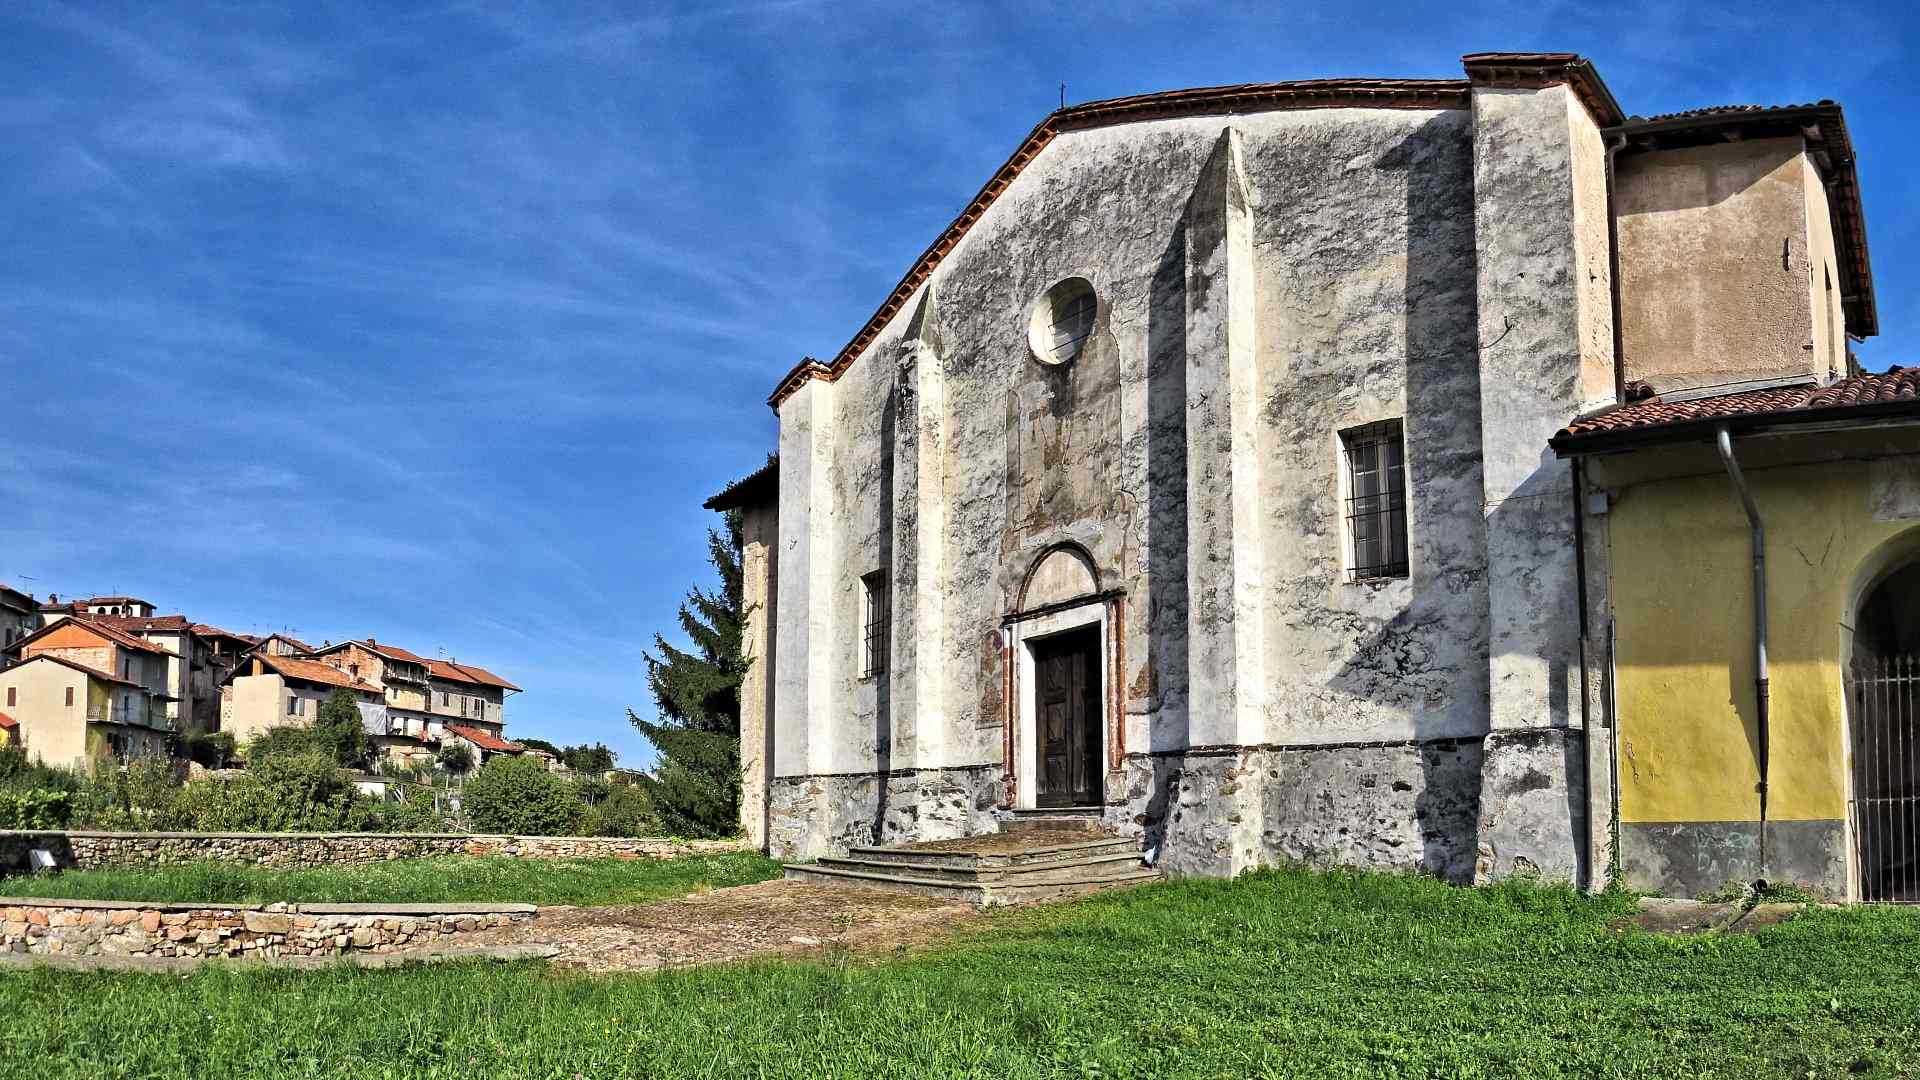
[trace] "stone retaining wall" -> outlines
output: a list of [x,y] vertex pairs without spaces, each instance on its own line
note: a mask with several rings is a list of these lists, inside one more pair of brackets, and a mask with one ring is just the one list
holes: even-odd
[[0,869],[26,869],[30,850],[48,849],[63,868],[165,864],[213,860],[277,867],[365,864],[395,859],[462,854],[554,859],[615,857],[655,858],[748,851],[739,841],[699,841],[597,837],[548,837],[469,834],[251,833],[219,833],[56,831],[0,831]]
[[0,898],[0,948],[12,953],[83,956],[224,957],[332,956],[358,952],[383,953],[449,943],[459,935],[531,920],[537,908],[526,904],[304,904],[236,905]]

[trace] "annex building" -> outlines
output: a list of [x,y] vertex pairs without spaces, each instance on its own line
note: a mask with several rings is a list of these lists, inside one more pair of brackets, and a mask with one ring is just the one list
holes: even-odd
[[1223,875],[1282,860],[1424,870],[1461,882],[1530,872],[1596,886],[1615,861],[1635,886],[1685,892],[1763,876],[1879,899],[1919,860],[1910,836],[1920,754],[1877,718],[1901,714],[1920,641],[1920,413],[1914,372],[1861,373],[1847,343],[1878,329],[1853,149],[1838,105],[1732,106],[1645,118],[1626,114],[1588,61],[1571,53],[1467,55],[1462,78],[1318,80],[1172,91],[1066,107],[1042,120],[836,356],[802,361],[777,385],[778,460],[708,503],[744,515],[749,671],[742,717],[748,833],[784,857],[833,855],[851,846],[978,835],[1029,812],[1095,815],[1172,873]]

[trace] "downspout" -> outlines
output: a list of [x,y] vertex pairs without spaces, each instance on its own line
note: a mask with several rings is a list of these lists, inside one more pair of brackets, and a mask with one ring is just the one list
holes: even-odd
[[1592,739],[1593,718],[1587,650],[1588,632],[1588,596],[1582,508],[1583,474],[1580,457],[1571,460],[1571,481],[1572,495],[1571,516],[1576,564],[1576,582],[1578,613],[1578,654],[1582,716],[1583,784],[1587,793],[1581,841],[1586,871],[1583,887],[1591,893],[1595,876],[1593,861]]
[[1766,831],[1768,816],[1769,761],[1770,756],[1767,591],[1764,546],[1764,528],[1757,508],[1734,453],[1731,435],[1727,426],[1723,424],[1717,427],[1717,448],[1731,481],[1740,498],[1750,526],[1754,602],[1753,621],[1756,673],[1756,709],[1759,777],[1760,865],[1763,881],[1768,867]]

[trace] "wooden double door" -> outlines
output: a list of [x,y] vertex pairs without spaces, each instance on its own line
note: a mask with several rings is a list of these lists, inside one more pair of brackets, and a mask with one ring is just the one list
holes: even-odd
[[1103,802],[1102,736],[1103,724],[1100,627],[1092,626],[1039,640],[1033,644],[1037,714],[1036,749],[1036,805],[1040,807],[1094,806]]

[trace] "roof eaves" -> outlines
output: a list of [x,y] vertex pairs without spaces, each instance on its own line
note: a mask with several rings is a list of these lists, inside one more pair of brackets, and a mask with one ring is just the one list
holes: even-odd
[[1824,100],[1815,103],[1772,106],[1742,105],[1717,106],[1647,117],[1626,118],[1604,130],[1603,134],[1647,141],[1695,133],[1719,133],[1754,127],[1789,128],[1817,146],[1826,158],[1829,209],[1840,266],[1842,301],[1848,332],[1862,338],[1878,334],[1877,312],[1866,227],[1854,153],[1842,108],[1836,101]]
[[1801,430],[1816,426],[1865,426],[1901,419],[1920,421],[1920,399],[1885,400],[1835,406],[1821,406],[1704,417],[1616,430],[1603,430],[1575,434],[1564,430],[1549,439],[1549,445],[1560,458],[1606,453],[1711,439],[1722,425],[1732,432],[1751,434],[1776,431]]

